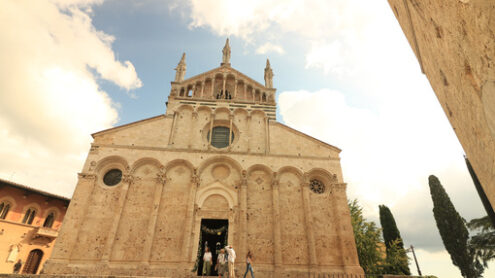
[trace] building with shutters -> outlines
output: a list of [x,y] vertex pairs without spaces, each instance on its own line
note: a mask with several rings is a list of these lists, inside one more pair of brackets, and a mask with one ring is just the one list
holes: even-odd
[[194,277],[200,274],[203,253],[207,245],[212,251],[215,263],[217,250],[229,244],[237,251],[237,272],[245,271],[245,255],[250,249],[255,259],[256,277],[312,277],[335,274],[363,274],[358,260],[339,157],[340,149],[302,133],[276,121],[275,89],[273,85],[273,72],[268,59],[264,73],[265,84],[260,83],[230,66],[230,45],[226,40],[221,66],[187,79],[185,53],[178,64],[164,114],[95,133],[93,142],[85,163],[52,256],[44,268],[47,274],[61,274],[140,275],[170,277]]
[[0,273],[13,273],[16,264],[21,261],[19,273],[35,274],[40,272],[45,262],[50,256],[68,205],[70,200],[64,197],[34,189],[30,187],[9,181],[0,179]]

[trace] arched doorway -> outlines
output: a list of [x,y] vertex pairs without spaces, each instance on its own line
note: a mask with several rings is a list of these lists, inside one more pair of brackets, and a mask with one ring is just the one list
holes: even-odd
[[24,266],[23,273],[28,274],[36,274],[43,256],[43,252],[39,249],[34,249],[29,253],[28,257]]

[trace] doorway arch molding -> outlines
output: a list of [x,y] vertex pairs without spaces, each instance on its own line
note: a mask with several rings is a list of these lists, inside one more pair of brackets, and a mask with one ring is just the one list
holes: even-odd
[[199,209],[201,209],[206,199],[212,195],[219,195],[225,198],[227,201],[231,210],[236,206],[238,202],[238,198],[236,190],[226,185],[219,181],[216,181],[206,186],[198,189],[196,198],[195,203]]

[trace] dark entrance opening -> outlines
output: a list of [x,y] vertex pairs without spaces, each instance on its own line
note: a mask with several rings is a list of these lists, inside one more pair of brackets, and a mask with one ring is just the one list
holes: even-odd
[[228,220],[220,219],[202,219],[201,222],[200,233],[197,262],[198,267],[197,271],[197,275],[200,276],[202,275],[203,265],[203,256],[205,251],[205,247],[208,246],[212,254],[213,260],[211,269],[210,276],[218,276],[217,271],[215,271],[215,266],[217,261],[217,257],[220,251],[219,250],[223,248],[227,245],[228,237]]
[[43,256],[43,252],[39,249],[35,249],[30,252],[24,266],[23,273],[30,274],[36,274],[42,258]]

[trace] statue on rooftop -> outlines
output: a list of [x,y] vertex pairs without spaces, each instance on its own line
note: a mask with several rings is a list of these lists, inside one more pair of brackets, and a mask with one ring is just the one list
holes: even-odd
[[273,77],[274,75],[272,69],[271,70],[269,59],[267,59],[266,65],[264,73],[265,85],[266,88],[273,88]]

